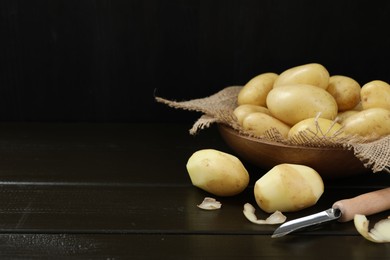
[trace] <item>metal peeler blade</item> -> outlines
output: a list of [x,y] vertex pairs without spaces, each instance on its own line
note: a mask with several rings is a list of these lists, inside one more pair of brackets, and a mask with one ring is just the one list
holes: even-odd
[[341,211],[336,208],[330,208],[330,209],[300,218],[289,221],[283,224],[274,231],[272,238],[281,237],[293,232],[314,226],[325,223],[331,221],[336,220],[341,217]]

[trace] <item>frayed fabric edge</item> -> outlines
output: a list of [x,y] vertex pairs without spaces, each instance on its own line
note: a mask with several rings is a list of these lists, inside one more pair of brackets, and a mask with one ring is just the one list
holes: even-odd
[[371,169],[373,173],[380,172],[385,172],[390,173],[390,136],[385,137],[373,142],[367,143],[351,143],[348,145],[349,149],[353,149],[354,155],[363,163],[365,167]]
[[192,135],[196,135],[199,131],[204,129],[210,127],[211,124],[218,122],[218,120],[211,116],[206,115],[202,115],[193,125],[189,132]]

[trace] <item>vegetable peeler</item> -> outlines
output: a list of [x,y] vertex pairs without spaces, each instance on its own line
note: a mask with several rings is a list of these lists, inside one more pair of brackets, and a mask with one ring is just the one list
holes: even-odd
[[370,215],[390,209],[390,187],[366,193],[352,198],[340,200],[334,203],[331,208],[314,214],[292,220],[285,223],[278,227],[274,232],[272,236],[274,238],[282,237],[290,233],[325,223],[336,220],[340,222],[348,222],[354,218],[355,214]]

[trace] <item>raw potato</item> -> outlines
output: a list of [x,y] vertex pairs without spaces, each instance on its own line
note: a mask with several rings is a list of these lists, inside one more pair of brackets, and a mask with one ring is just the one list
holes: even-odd
[[356,105],[358,106],[356,106],[351,110],[359,111],[363,110],[362,102],[361,101]]
[[255,184],[254,193],[256,201],[260,208],[269,213],[277,211],[286,212],[294,212],[311,206],[316,204],[318,200],[324,192],[324,184],[320,175],[313,169],[307,166],[295,164],[280,164],[274,167],[259,179]]
[[267,114],[259,112],[255,112],[257,113],[252,113],[246,116],[243,121],[242,125],[244,129],[250,132],[259,137],[264,136],[266,132],[267,131],[272,129],[273,128],[277,130],[282,136],[283,138],[287,138],[289,130],[290,130],[290,126],[271,116]]
[[381,243],[390,242],[390,218],[381,220],[375,224],[373,228],[369,231],[368,232],[369,226],[369,222],[366,217],[365,215],[357,214],[354,217],[354,223],[355,227],[360,234],[365,238],[370,241],[378,243]]
[[385,109],[381,108],[369,108],[371,109],[362,110],[355,114],[350,116],[344,120],[342,124],[344,128],[344,133],[350,135],[358,135],[364,137],[375,139],[390,134],[390,110]]
[[317,63],[310,63],[304,65],[293,67],[282,72],[276,80],[275,79],[274,88],[279,87],[284,85],[299,84],[307,84],[319,87],[319,88],[326,89],[328,85],[330,75],[326,68],[322,65]]
[[390,85],[387,83],[383,81],[378,80],[374,80],[365,84],[361,89],[360,96],[361,94],[361,100],[363,109],[375,108],[376,107],[382,108],[390,110]]
[[337,118],[338,123],[341,123],[345,121],[345,119],[352,115],[353,115],[359,112],[358,110],[346,110],[348,111],[343,111],[338,113]]
[[334,75],[329,78],[329,82],[328,86],[326,90],[334,97],[337,103],[339,111],[351,110],[359,104],[360,100],[360,95],[361,87],[359,83],[353,79],[349,77],[341,75]]
[[301,140],[300,136],[302,135],[301,132],[304,132],[305,137],[312,138],[316,137],[320,138],[327,137],[331,137],[338,138],[343,136],[342,130],[342,125],[332,120],[321,118],[310,118],[301,121],[294,125],[290,130],[288,134],[288,138],[290,139],[294,138],[297,141]]
[[267,107],[273,116],[291,126],[305,119],[316,117],[320,113],[321,113],[320,117],[333,120],[337,116],[338,110],[337,104],[333,96],[325,90],[311,85],[296,84],[294,85],[287,85],[272,89],[267,96]]
[[238,158],[227,153],[212,149],[204,149],[196,152],[189,158],[186,167],[193,185],[210,193],[219,196],[232,196],[240,193],[248,186],[249,180],[249,175],[244,166]]
[[261,106],[265,106],[266,102],[266,97],[268,93],[273,87],[274,81],[279,76],[275,73],[268,72],[270,73],[263,73],[253,78],[248,82],[246,84],[241,90],[238,95],[237,101],[238,105],[247,104],[257,105]]
[[233,113],[236,117],[239,124],[242,125],[243,123],[244,118],[248,115],[255,112],[261,112],[266,114],[271,115],[268,109],[268,108],[256,105],[246,104],[245,104],[237,106],[234,110]]

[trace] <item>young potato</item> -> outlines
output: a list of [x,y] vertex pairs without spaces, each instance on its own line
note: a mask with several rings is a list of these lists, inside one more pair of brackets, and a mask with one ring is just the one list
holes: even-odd
[[377,107],[388,109],[390,110],[390,85],[386,82],[379,80],[375,80],[365,84],[361,89],[360,95],[363,109],[367,109]]
[[238,158],[230,154],[213,149],[204,149],[196,152],[190,157],[186,165],[187,170],[193,185],[210,193],[219,196],[232,196],[240,193],[248,186],[249,180],[249,175],[244,166]]
[[327,119],[323,118],[309,118],[299,122],[292,127],[291,128],[288,134],[288,138],[291,139],[293,138],[298,141],[300,140],[299,136],[303,131],[307,137],[316,137],[320,138],[325,137],[339,137],[343,136],[342,130],[342,125],[332,120]]
[[279,74],[268,72],[270,73],[263,73],[253,78],[248,82],[244,86],[241,90],[238,95],[237,100],[238,105],[249,104],[261,106],[265,106],[266,102],[266,97],[268,93],[273,87],[274,82],[278,75]]
[[360,111],[355,114],[348,117],[342,122],[344,133],[351,135],[357,135],[365,137],[374,138],[378,138],[390,134],[390,110],[382,108],[370,108]]
[[307,84],[319,87],[319,88],[326,89],[328,85],[330,75],[326,68],[322,65],[317,63],[310,63],[303,65],[293,67],[282,72],[276,80],[273,87],[276,88],[284,85],[299,84]]
[[341,123],[345,121],[344,120],[350,116],[355,114],[359,112],[358,110],[346,110],[348,111],[343,111],[338,113],[337,116],[337,122],[341,124]]
[[328,86],[326,90],[334,97],[337,103],[339,111],[351,110],[359,104],[360,100],[360,95],[361,87],[359,83],[353,79],[349,77],[341,75],[334,75],[329,78],[329,82]]
[[270,130],[274,128],[285,138],[287,138],[289,130],[290,130],[290,126],[289,126],[277,119],[267,114],[259,112],[255,112],[250,114],[245,117],[242,124],[243,128],[249,132],[253,133],[255,135],[260,137],[264,135],[266,131]]
[[277,211],[286,212],[291,212],[300,210],[316,204],[318,200],[324,192],[324,184],[320,175],[312,168],[304,165],[294,164],[279,164],[274,167],[259,179],[255,182],[254,190],[255,200],[260,208],[269,213]]
[[360,101],[352,110],[360,111],[363,110],[362,102]]
[[256,105],[246,104],[245,104],[237,106],[234,110],[233,113],[236,117],[239,124],[242,125],[243,123],[244,118],[248,115],[255,112],[261,112],[266,114],[271,115],[268,109],[268,108]]
[[270,91],[267,97],[267,106],[270,112],[273,116],[291,126],[305,119],[316,117],[318,113],[321,113],[320,117],[333,120],[336,116],[338,112],[337,103],[332,95],[324,89],[310,85],[300,84],[296,84],[292,85],[287,85],[274,88]]

